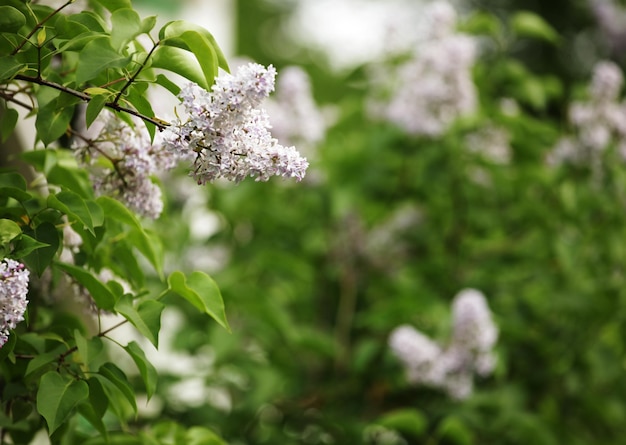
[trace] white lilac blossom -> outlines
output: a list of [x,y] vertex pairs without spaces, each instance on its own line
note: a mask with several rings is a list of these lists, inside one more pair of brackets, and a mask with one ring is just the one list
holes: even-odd
[[225,74],[218,77],[210,92],[190,83],[182,89],[179,96],[186,116],[176,120],[163,133],[163,143],[168,150],[182,158],[190,160],[193,164],[190,174],[200,185],[221,178],[238,182],[249,176],[259,181],[266,181],[273,176],[280,176],[302,180],[309,164],[293,146],[287,147],[281,145],[269,133],[270,123],[266,111],[260,107],[262,101],[273,91],[276,71],[271,65],[266,68],[258,64],[250,63],[239,68],[235,75]]
[[156,219],[162,211],[163,206],[161,189],[152,180],[152,176],[175,167],[177,159],[175,155],[159,145],[151,143],[146,133],[138,125],[131,127],[112,113],[103,113],[101,119],[104,123],[103,129],[95,139],[77,142],[75,154],[80,163],[88,167],[96,195],[108,195],[118,199],[140,215]]
[[492,124],[488,124],[466,137],[466,144],[467,148],[470,152],[478,154],[484,159],[494,164],[505,165],[510,163],[512,152],[510,144],[510,135],[505,129]]
[[600,61],[594,68],[592,79],[588,89],[589,99],[585,101],[576,101],[571,104],[568,111],[568,119],[573,129],[573,133],[560,139],[549,153],[547,159],[548,165],[559,165],[565,163],[579,164],[584,163],[590,164],[594,174],[600,174],[603,153],[612,146],[617,149],[617,153],[621,160],[626,160],[626,103],[618,101],[624,80],[622,71],[615,63],[607,61]]
[[310,79],[307,73],[301,67],[292,66],[283,69],[277,78],[276,92],[273,98],[267,101],[265,105],[270,117],[272,135],[281,141],[292,144],[297,144],[301,147],[314,145],[322,140],[325,134],[325,126],[324,119],[313,98]]
[[395,329],[389,337],[389,346],[396,357],[401,361],[405,368],[408,382],[412,384],[421,384],[443,389],[450,397],[459,400],[467,398],[473,391],[473,378],[474,374],[484,377],[490,375],[495,368],[496,360],[493,350],[498,336],[498,330],[493,321],[484,295],[475,289],[465,289],[455,296],[452,306],[453,329],[451,342],[444,348],[424,334],[407,325],[403,325]]
[[396,124],[410,134],[437,137],[444,133],[454,121],[475,111],[477,107],[477,97],[476,88],[472,78],[472,69],[476,55],[476,43],[471,37],[455,32],[456,13],[453,7],[446,2],[434,2],[427,11],[430,24],[425,36],[418,44],[409,60],[396,68],[386,69],[388,76],[395,81],[395,85],[391,85],[386,93],[391,97],[387,99],[374,99],[370,105],[371,113],[376,117],[380,117]]
[[29,278],[29,272],[23,264],[11,259],[4,259],[0,261],[0,348],[8,341],[9,329],[15,329],[17,324],[24,320],[24,315],[28,302],[26,298],[28,290]]

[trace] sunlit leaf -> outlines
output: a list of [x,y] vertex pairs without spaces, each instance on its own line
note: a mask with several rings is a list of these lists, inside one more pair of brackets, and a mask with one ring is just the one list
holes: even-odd
[[144,352],[136,342],[132,341],[124,348],[131,357],[135,363],[140,373],[146,389],[147,398],[150,399],[156,390],[158,375],[155,367],[147,359]]
[[187,277],[180,271],[175,271],[168,278],[169,290],[174,293],[184,298],[200,311],[207,314],[217,321],[221,326],[230,331],[225,312],[224,304],[220,290],[214,280],[209,276],[202,272],[196,271],[192,273]]

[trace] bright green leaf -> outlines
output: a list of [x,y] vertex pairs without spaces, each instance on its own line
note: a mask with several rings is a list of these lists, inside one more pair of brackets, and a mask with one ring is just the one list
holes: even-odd
[[0,246],[8,243],[16,237],[22,233],[22,231],[19,225],[13,221],[8,219],[0,219]]
[[132,341],[124,348],[134,361],[140,373],[146,389],[147,398],[150,399],[156,390],[158,375],[156,369],[147,359],[144,352],[136,342]]
[[227,445],[221,438],[208,428],[202,427],[192,427],[187,430],[186,435],[186,445]]
[[388,412],[375,422],[385,427],[389,428],[414,437],[419,437],[426,432],[428,425],[428,419],[422,412],[416,409],[408,408],[404,409],[400,409]]
[[168,278],[169,290],[184,298],[188,301],[200,311],[207,314],[217,321],[221,326],[230,331],[226,317],[224,305],[221,293],[215,281],[208,275],[198,271],[192,272],[187,279],[181,271],[175,271]]
[[180,92],[181,88],[170,80],[168,77],[162,74],[158,74],[156,80],[156,84],[160,85],[169,91],[175,96],[177,96]]
[[47,423],[50,435],[70,417],[77,405],[88,397],[88,386],[83,380],[72,380],[65,378],[55,371],[51,371],[42,376],[37,394],[37,410],[45,419]]
[[101,366],[98,372],[99,375],[105,378],[115,386],[126,399],[133,408],[134,412],[137,412],[136,398],[132,387],[123,371],[113,364],[109,362]]
[[152,60],[152,67],[167,70],[179,75],[197,84],[205,89],[209,88],[197,61],[192,58],[187,51],[175,47],[161,46],[153,53]]
[[158,334],[160,330],[160,318],[164,305],[156,300],[147,300],[142,302],[136,308],[133,304],[133,300],[130,296],[126,295],[120,298],[114,309],[121,314],[138,329],[140,333],[146,337],[151,343],[158,347]]
[[104,7],[111,12],[114,12],[119,9],[126,8],[132,8],[131,0],[95,0],[99,3]]
[[[189,48],[187,42],[180,38],[185,32],[193,32],[203,37],[208,42],[217,58],[218,66],[228,72],[229,68],[226,58],[221,50],[214,37],[207,29],[193,23],[182,20],[178,20],[169,22],[162,27],[159,33],[159,38],[164,44],[174,46],[193,51],[193,49]],[[207,57],[203,53],[202,57]],[[199,54],[195,54],[197,58]]]
[[94,372],[98,370],[100,366],[106,362],[108,358],[101,338],[97,336],[87,340],[80,332],[79,330],[74,330],[74,336],[79,353],[88,370]]
[[98,38],[85,45],[80,54],[76,70],[76,83],[80,85],[93,79],[109,68],[122,68],[127,66],[130,61],[130,57],[126,57],[121,55],[112,47],[110,42],[104,38]]
[[555,44],[559,43],[560,37],[553,27],[540,16],[532,12],[526,11],[518,11],[510,18],[510,25],[514,33],[520,36],[540,39]]
[[111,44],[113,48],[119,51],[124,49],[124,46],[135,37],[142,33],[142,22],[137,12],[130,8],[121,8],[114,11],[111,16],[111,22],[112,26],[111,35]]

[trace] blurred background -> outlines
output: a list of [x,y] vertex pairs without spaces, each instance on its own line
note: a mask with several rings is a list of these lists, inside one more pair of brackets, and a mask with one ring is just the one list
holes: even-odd
[[[621,101],[621,72],[626,34],[626,11],[621,2],[606,0],[466,0],[444,5],[438,2],[399,0],[231,0],[178,2],[135,0],[145,13],[193,20],[212,31],[236,70],[237,60],[252,60],[278,68],[277,89],[267,107],[279,142],[296,145],[312,164],[304,181],[296,185],[278,180],[193,188],[186,179],[166,178],[167,210],[156,226],[172,240],[166,247],[170,267],[210,272],[223,292],[232,335],[183,306],[164,313],[162,348],[150,357],[162,372],[158,393],[143,410],[142,422],[171,418],[184,424],[210,426],[230,444],[622,444],[626,433],[626,239],[624,145],[626,112]],[[475,344],[454,366],[441,364],[464,338],[478,338],[495,329],[498,341]],[[487,305],[462,314],[453,301],[462,289],[477,289]],[[389,339],[402,324],[414,330],[400,346]],[[428,374],[440,364],[462,389]],[[485,352],[495,360],[483,373],[474,360]]]

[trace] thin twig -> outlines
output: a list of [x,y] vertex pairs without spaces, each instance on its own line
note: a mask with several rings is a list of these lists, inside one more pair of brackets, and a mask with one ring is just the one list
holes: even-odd
[[125,91],[129,88],[143,69],[145,68],[146,64],[153,53],[158,47],[160,42],[156,42],[151,49],[147,55],[143,62],[132,76],[128,80],[118,93],[113,101],[114,104],[117,104]]
[[[48,80],[36,77],[18,74],[15,79],[33,83],[53,88],[76,97],[88,103],[92,98],[91,96],[85,93]],[[104,106],[125,113],[130,114],[156,126],[159,130],[163,130],[170,125],[168,122],[155,118],[144,115],[133,109],[121,106],[114,102],[107,102]]]
[[16,55],[21,49],[29,40],[46,22],[63,9],[75,1],[76,0],[68,0],[67,2],[52,12],[34,27],[31,31],[17,47],[13,51],[10,55]]

